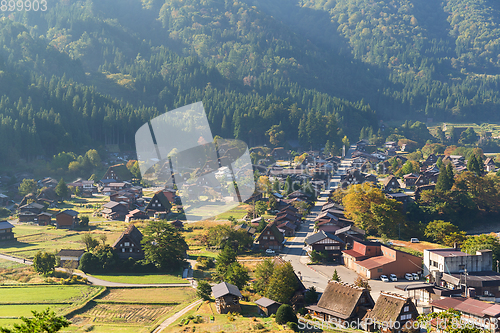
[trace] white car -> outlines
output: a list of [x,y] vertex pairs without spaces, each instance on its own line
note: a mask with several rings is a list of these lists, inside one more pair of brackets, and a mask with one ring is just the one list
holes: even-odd
[[406,273],[405,276],[406,279],[410,281],[414,280],[413,279],[413,275],[409,273]]
[[383,282],[389,282],[389,278],[385,275],[381,275],[380,278]]
[[419,243],[419,239],[417,238],[411,238],[410,242],[413,243]]
[[418,274],[416,273],[412,273],[413,278],[416,282],[417,281],[420,279]]
[[390,274],[390,275],[389,277],[392,282],[397,282],[397,276],[394,274]]
[[266,252],[265,250],[266,254],[272,255],[270,254],[275,254],[275,251],[271,249],[267,249]]

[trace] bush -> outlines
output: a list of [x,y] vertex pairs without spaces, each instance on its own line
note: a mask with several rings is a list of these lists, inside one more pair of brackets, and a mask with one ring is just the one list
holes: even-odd
[[298,329],[298,324],[295,322],[287,322],[287,324],[286,325],[291,329],[294,331],[297,331]]
[[304,315],[304,318],[310,320],[312,319],[311,315],[308,313]]
[[291,306],[287,304],[284,304],[279,307],[277,312],[276,315],[276,323],[281,325],[290,322],[294,322],[296,323],[298,321],[296,316]]
[[303,316],[306,314],[307,314],[307,310],[303,307],[302,307],[296,312]]
[[256,323],[253,327],[254,330],[260,330],[265,329],[265,326],[261,323]]

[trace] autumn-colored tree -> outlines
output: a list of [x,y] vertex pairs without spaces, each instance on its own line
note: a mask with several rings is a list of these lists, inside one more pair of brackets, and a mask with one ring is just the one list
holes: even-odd
[[352,185],[348,190],[342,201],[345,209],[345,213],[347,217],[355,221],[357,225],[368,232],[376,234],[385,234],[389,236],[395,236],[398,224],[405,225],[406,221],[404,216],[401,211],[402,204],[392,199],[387,199],[381,190],[370,183]]
[[357,278],[354,282],[354,285],[361,288],[368,289],[370,292],[371,288],[367,279],[365,279],[361,276],[359,274]]
[[449,222],[446,222],[442,220],[436,220],[429,222],[425,229],[424,235],[433,241],[444,245],[444,240],[446,235],[453,233],[459,232],[458,227]]

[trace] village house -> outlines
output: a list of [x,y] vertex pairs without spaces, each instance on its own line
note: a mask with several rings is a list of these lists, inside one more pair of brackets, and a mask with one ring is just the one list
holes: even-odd
[[102,208],[103,208],[101,212],[103,217],[107,219],[114,220],[124,220],[126,216],[129,212],[128,208],[128,204],[125,202],[120,202],[110,201],[103,205],[102,204]]
[[278,229],[275,223],[269,223],[264,229],[259,236],[256,241],[259,245],[259,249],[262,250],[272,249],[273,250],[280,251],[282,250],[285,239],[282,233]]
[[216,311],[220,314],[225,314],[229,312],[236,313],[241,313],[241,307],[239,301],[242,296],[237,286],[224,282],[219,283],[219,284],[212,286],[212,293],[215,299]]
[[295,224],[289,221],[286,221],[277,225],[278,230],[283,233],[286,237],[293,237],[295,234],[296,228],[297,228]]
[[149,219],[149,215],[146,213],[138,209],[135,209],[131,211],[125,216],[125,222],[127,222],[128,223],[133,221],[134,220],[144,220]]
[[129,182],[132,180],[133,176],[131,172],[128,169],[125,164],[118,164],[116,165],[110,166],[106,172],[102,178],[101,176],[101,180],[113,180],[113,182]]
[[335,231],[335,235],[338,237],[343,241],[345,245],[345,249],[352,249],[352,248],[354,241],[363,241],[365,237],[366,232],[363,230],[353,225],[349,225],[345,227]]
[[368,289],[359,287],[345,283],[341,283],[336,281],[329,281],[327,286],[319,301],[316,305],[311,305],[306,307],[310,315],[324,321],[339,324],[355,322],[362,319],[369,309],[373,308],[374,302]]
[[410,330],[404,330],[405,327],[413,327],[412,322],[416,320],[419,314],[417,309],[411,298],[388,292],[381,292],[373,308],[367,312],[363,319],[363,323],[365,324],[364,330],[371,332],[377,331],[382,332],[398,333],[402,331],[412,331]]
[[405,187],[410,187],[415,186],[416,181],[419,176],[419,175],[414,173],[410,173],[403,176],[403,180],[405,185]]
[[354,241],[352,249],[342,251],[343,255],[344,265],[348,268],[356,272],[365,278],[370,279],[377,279],[382,275],[394,274],[399,278],[403,278],[406,273],[421,273],[422,259],[405,252],[399,251],[377,242]]
[[57,228],[66,228],[71,229],[77,226],[79,220],[78,215],[79,213],[73,210],[64,210],[56,214],[56,224]]
[[7,221],[0,221],[0,241],[4,241],[13,240],[17,239],[14,236],[13,230],[14,226],[10,223]]
[[493,158],[489,157],[484,162],[484,168],[486,172],[488,172],[495,171],[496,167],[495,163]]
[[335,235],[322,231],[320,231],[311,235],[305,239],[306,247],[309,256],[314,249],[314,251],[326,254],[327,260],[337,262],[341,261],[342,252],[341,252],[344,248],[345,244],[340,238]]
[[42,211],[45,207],[44,205],[39,204],[35,202],[30,202],[32,203],[26,204],[24,205],[19,207],[19,212],[18,214],[19,222],[32,222],[36,220],[36,218]]
[[162,212],[169,213],[172,207],[172,206],[168,199],[163,191],[160,191],[156,192],[147,205],[145,209],[149,216],[154,216],[154,214],[158,212]]
[[399,184],[398,180],[394,175],[390,175],[382,180],[382,187],[383,191],[387,191],[385,192],[397,190],[401,188],[400,184]]
[[125,259],[132,258],[138,260],[144,259],[144,252],[142,248],[141,242],[143,237],[142,233],[136,228],[134,224],[130,224],[127,228],[122,234],[115,242],[112,247],[114,248],[117,254],[120,259]]
[[8,201],[8,196],[4,194],[0,193],[0,207],[5,207],[8,203],[9,199]]
[[[242,230],[246,232],[246,233],[252,237],[254,237],[256,230],[255,228],[244,223],[234,226],[233,228],[235,231]],[[259,221],[260,223],[260,220]]]
[[446,297],[441,299],[430,302],[432,312],[437,312],[437,313],[451,309],[458,311],[461,315],[461,320],[464,322],[473,324],[486,332],[500,332],[498,326],[500,315],[500,304],[494,304],[470,298],[458,297]]
[[272,314],[276,314],[278,308],[283,304],[270,299],[263,297],[254,302],[258,307],[260,311],[260,313],[264,315],[269,316]]
[[51,224],[52,217],[53,215],[49,213],[45,212],[41,212],[43,213],[38,214],[36,219],[39,225],[41,225],[46,226]]
[[55,255],[60,258],[60,267],[67,267],[68,265],[73,268],[77,268],[82,257],[85,252],[85,250],[84,250],[62,249]]

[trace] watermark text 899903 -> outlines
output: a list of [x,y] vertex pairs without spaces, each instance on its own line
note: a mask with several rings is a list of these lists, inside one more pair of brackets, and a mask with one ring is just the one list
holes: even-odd
[[47,0],[0,0],[0,12],[28,11],[47,11]]

